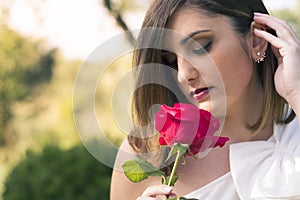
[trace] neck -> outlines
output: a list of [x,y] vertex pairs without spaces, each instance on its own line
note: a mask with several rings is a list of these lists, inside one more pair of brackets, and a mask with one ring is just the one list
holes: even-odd
[[261,112],[263,105],[263,90],[261,86],[257,84],[259,82],[256,80],[252,80],[247,89],[238,102],[244,102],[242,103],[236,103],[228,107],[228,110],[231,112],[226,113],[226,116],[221,123],[223,122],[224,126],[222,130],[222,135],[230,138],[230,143],[235,143],[240,142],[260,140],[267,140],[272,135],[273,131],[273,122],[269,121],[265,127],[261,130],[256,133],[248,128],[250,124],[251,125],[255,123],[258,118]]

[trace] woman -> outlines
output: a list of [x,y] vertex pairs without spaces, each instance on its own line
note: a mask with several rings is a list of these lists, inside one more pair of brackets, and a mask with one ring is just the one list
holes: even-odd
[[[133,100],[134,119],[138,127],[150,126],[146,129],[137,128],[121,146],[112,178],[111,189],[111,199],[164,199],[167,194],[172,196],[175,192],[178,196],[201,199],[213,199],[245,200],[259,198],[300,198],[298,187],[300,183],[300,61],[300,44],[291,28],[287,23],[269,15],[261,0],[154,0],[145,17],[143,27],[166,28],[177,33],[166,36],[164,32],[147,31],[146,35],[141,32],[135,56],[135,67],[151,63],[159,63],[170,66],[170,69],[176,70],[177,76],[173,76],[173,72],[156,67],[139,67],[136,76],[137,86]],[[160,178],[150,178],[138,184],[131,183],[120,170],[120,166],[124,160],[128,159],[124,152],[130,152],[133,156],[146,153],[152,162],[168,171],[168,167],[163,166],[164,155],[159,150],[158,140],[151,126],[151,117],[149,113],[154,104],[172,104],[179,101],[191,102],[210,112],[221,120],[222,126],[219,134],[231,138],[223,148],[215,148],[202,159],[188,159],[186,165],[180,165],[178,172],[180,177],[174,188],[160,184]],[[148,76],[153,77],[152,84],[143,84]],[[151,48],[143,48],[146,43]],[[163,79],[164,83],[156,84]]]

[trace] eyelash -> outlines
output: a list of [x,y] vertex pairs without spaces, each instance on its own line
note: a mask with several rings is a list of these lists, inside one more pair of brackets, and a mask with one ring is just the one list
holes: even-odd
[[[212,45],[212,41],[209,41],[209,42],[205,44],[202,48],[192,50],[194,51],[192,52],[199,55],[206,54],[211,49]],[[163,58],[163,59],[165,63],[166,64],[170,66],[170,67],[177,68],[177,60],[176,58],[170,62],[165,58]]]
[[194,53],[199,55],[207,53],[210,49],[212,45],[212,41],[210,41],[206,44],[204,45],[206,46],[202,46],[204,47],[198,49],[194,49],[193,52]]

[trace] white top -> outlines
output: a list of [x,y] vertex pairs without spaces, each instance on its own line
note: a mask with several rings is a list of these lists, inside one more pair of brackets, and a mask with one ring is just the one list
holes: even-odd
[[184,196],[187,198],[195,198],[203,200],[249,200],[265,198],[276,199],[300,199],[300,126],[296,117],[294,120],[287,125],[274,125],[274,134],[268,141],[258,141],[244,142],[230,145],[230,172],[224,175],[204,186]]

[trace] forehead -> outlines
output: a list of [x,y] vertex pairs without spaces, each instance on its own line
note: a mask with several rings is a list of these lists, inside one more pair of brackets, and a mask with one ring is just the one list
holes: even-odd
[[215,32],[216,31],[223,31],[226,29],[233,29],[230,22],[229,18],[222,15],[213,15],[199,9],[193,8],[182,8],[178,10],[169,18],[166,28],[171,29],[182,34],[183,35],[189,35],[189,33],[194,32],[198,30],[205,29],[209,29]]
[[209,30],[215,37],[219,36],[222,37],[226,36],[235,35],[233,26],[232,26],[230,21],[228,17],[221,15],[215,15],[209,14],[199,9],[193,8],[181,8],[174,13],[169,19],[166,28],[171,29],[168,33],[164,38],[164,46],[171,46],[176,49],[175,46],[180,45],[180,41],[181,41],[189,35],[196,32],[203,30]]

